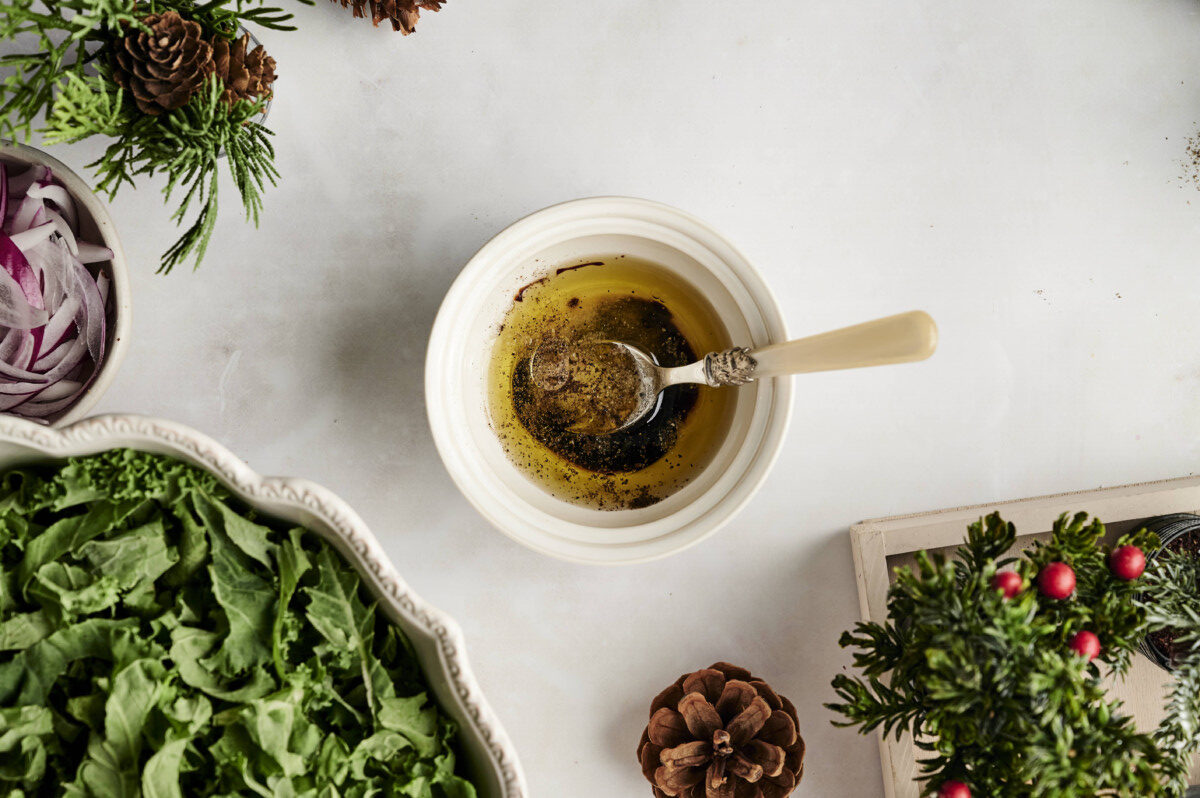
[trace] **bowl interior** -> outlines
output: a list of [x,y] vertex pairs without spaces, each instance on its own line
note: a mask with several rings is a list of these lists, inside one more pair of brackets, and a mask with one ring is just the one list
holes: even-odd
[[125,354],[130,308],[128,277],[123,250],[114,225],[107,209],[79,176],[59,161],[34,148],[24,145],[5,142],[0,145],[0,162],[10,169],[23,170],[32,165],[47,165],[76,202],[80,239],[108,247],[115,254],[113,259],[88,266],[93,270],[98,269],[106,273],[111,282],[107,312],[106,354],[91,384],[71,406],[46,420],[53,424],[66,424],[83,417],[94,406],[113,379]]
[[[462,730],[459,740],[469,773],[482,798],[517,798],[521,795],[515,761],[497,762],[496,751],[487,744],[504,745],[494,740],[495,734],[480,721],[477,697],[463,693],[449,676],[461,677],[462,661],[448,659],[445,646],[454,647],[458,631],[426,609],[402,586],[374,537],[352,540],[338,528],[363,524],[338,498],[317,486],[298,480],[281,481],[283,490],[247,491],[244,482],[235,481],[190,447],[171,443],[168,437],[137,435],[104,439],[84,437],[50,453],[39,447],[5,435],[7,430],[0,425],[0,473],[22,466],[60,461],[68,457],[93,454],[122,446],[173,457],[214,473],[244,503],[267,516],[304,526],[329,542],[357,571],[379,601],[378,607],[406,633],[415,650],[427,683],[439,703]],[[181,442],[204,439],[189,432],[174,436]],[[402,596],[398,601],[389,600],[398,585]],[[413,619],[422,615],[423,624]],[[31,423],[7,421],[3,424]]]
[[756,346],[784,338],[783,322],[760,277],[739,254],[705,227],[678,212],[651,203],[615,206],[625,212],[597,213],[591,200],[550,209],[518,223],[485,247],[468,266],[446,300],[431,346],[427,375],[429,409],[437,442],[452,475],[477,508],[504,532],[537,549],[568,558],[616,562],[660,556],[699,540],[727,519],[756,486],[780,439],[790,404],[787,382],[767,381],[738,389],[730,424],[709,465],[685,488],[649,508],[615,511],[592,510],[554,498],[520,472],[507,457],[492,427],[488,407],[486,375],[497,331],[519,288],[576,259],[623,254],[657,263],[707,297],[735,345]]

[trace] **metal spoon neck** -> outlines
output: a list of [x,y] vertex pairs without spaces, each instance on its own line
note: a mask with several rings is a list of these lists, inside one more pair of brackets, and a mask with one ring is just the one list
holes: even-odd
[[701,360],[684,366],[672,367],[657,367],[658,390],[660,391],[670,386],[685,384],[707,384],[708,380],[707,375],[705,361]]
[[703,382],[712,387],[744,385],[755,380],[758,363],[745,347],[735,347],[721,352],[708,353],[699,363],[703,368]]

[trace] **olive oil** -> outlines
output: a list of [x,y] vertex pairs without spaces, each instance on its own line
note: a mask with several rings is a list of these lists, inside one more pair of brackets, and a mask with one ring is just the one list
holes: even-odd
[[537,404],[529,360],[540,343],[551,339],[576,343],[598,340],[625,341],[653,355],[662,366],[679,366],[733,345],[712,306],[687,283],[651,261],[619,255],[594,257],[562,264],[551,274],[520,289],[500,327],[489,364],[488,391],[491,421],[511,461],[531,480],[556,497],[591,508],[609,510],[644,508],[663,500],[693,480],[711,460],[727,430],[735,399],[733,392],[698,386],[675,386],[664,391],[652,417],[611,435],[588,435],[571,431]]

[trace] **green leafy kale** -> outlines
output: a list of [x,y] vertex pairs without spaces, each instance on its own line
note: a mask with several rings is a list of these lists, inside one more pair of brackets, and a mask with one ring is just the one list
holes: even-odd
[[238,796],[473,798],[476,790],[457,771],[454,747],[456,728],[432,701],[413,650],[401,631],[379,613],[354,569],[313,533],[268,522],[241,508],[211,475],[161,455],[115,450],[56,466],[15,470],[0,476],[0,795],[125,797]]
[[[954,560],[920,551],[915,569],[899,568],[889,594],[887,623],[861,623],[841,637],[841,645],[855,649],[854,662],[863,676],[838,675],[832,683],[840,701],[827,706],[847,719],[836,725],[857,726],[865,733],[878,728],[897,737],[910,732],[924,755],[920,762],[927,795],[951,778],[967,782],[974,794],[998,798],[1091,798],[1095,796],[1148,797],[1166,795],[1161,779],[1163,756],[1151,737],[1136,731],[1130,718],[1106,696],[1099,665],[1119,673],[1128,668],[1131,649],[1146,631],[1145,613],[1134,602],[1137,586],[1115,579],[1106,568],[1107,549],[1099,544],[1105,528],[1083,515],[1059,518],[1049,543],[1036,544],[1020,558],[1003,558],[1016,541],[1016,530],[994,513],[972,525]],[[1043,564],[1063,560],[1076,569],[1076,597],[1058,602],[1041,598],[1031,584]],[[1091,663],[1071,652],[1067,642],[1081,628],[1096,632],[1103,645],[1101,657]],[[990,585],[993,575],[1009,564],[1023,577],[1024,590],[1010,600]],[[1155,549],[1158,539],[1140,531],[1118,541]]]

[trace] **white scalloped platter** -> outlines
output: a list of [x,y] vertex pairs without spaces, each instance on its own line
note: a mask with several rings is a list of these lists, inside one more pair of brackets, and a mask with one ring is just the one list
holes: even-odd
[[262,477],[222,445],[182,424],[129,414],[92,417],[58,430],[15,418],[0,417],[0,471],[19,466],[124,447],[172,456],[213,473],[242,501],[264,514],[304,526],[325,538],[354,565],[388,617],[402,628],[413,644],[427,680],[438,701],[461,728],[460,743],[481,798],[525,798],[529,792],[514,748],[483,696],[467,662],[465,642],[457,623],[413,593],[394,568],[374,534],[345,502],[326,489],[303,479]]

